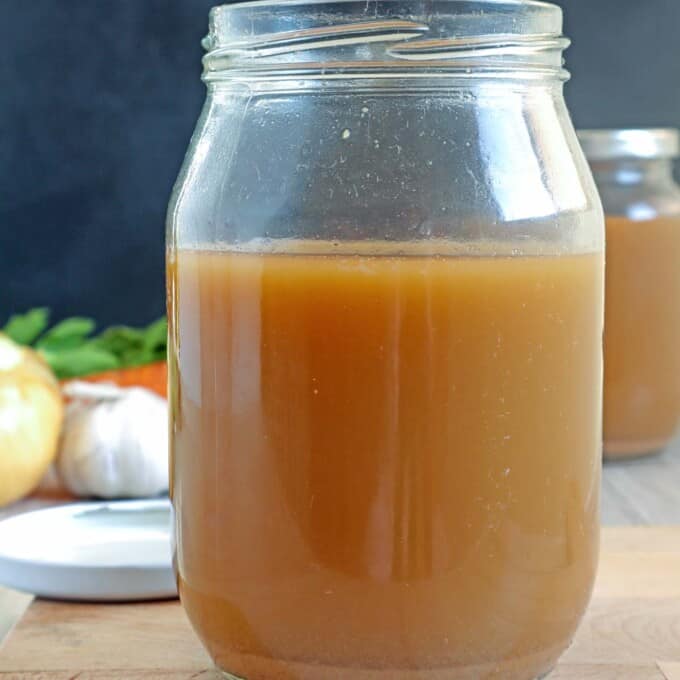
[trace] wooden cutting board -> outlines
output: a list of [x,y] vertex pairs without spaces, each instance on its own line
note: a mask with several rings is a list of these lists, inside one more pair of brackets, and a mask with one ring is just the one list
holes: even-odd
[[[135,680],[181,680],[218,678],[177,602],[121,605],[81,605],[34,601],[0,650],[0,680],[116,680],[128,678]],[[593,602],[572,646],[551,676],[550,680],[680,680],[680,528],[618,528],[604,530],[601,563]]]

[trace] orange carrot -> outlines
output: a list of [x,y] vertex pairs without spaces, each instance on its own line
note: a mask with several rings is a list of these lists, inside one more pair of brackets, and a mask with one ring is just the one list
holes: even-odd
[[167,363],[163,361],[140,366],[108,371],[87,376],[77,379],[88,382],[97,383],[107,382],[116,384],[120,387],[142,387],[150,390],[163,397],[167,397]]

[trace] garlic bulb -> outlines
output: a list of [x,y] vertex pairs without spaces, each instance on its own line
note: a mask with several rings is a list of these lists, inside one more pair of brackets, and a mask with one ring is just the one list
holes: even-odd
[[105,498],[132,498],[156,495],[168,489],[168,446],[167,401],[143,388],[122,389],[112,385],[71,382],[64,387],[64,395],[72,400],[67,408],[58,461],[58,471],[65,486],[77,496],[95,496]]

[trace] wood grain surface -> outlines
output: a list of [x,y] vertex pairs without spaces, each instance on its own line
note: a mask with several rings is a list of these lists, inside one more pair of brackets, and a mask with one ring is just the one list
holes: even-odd
[[[554,680],[680,680],[680,528],[610,528],[603,531],[601,563],[593,602],[572,646],[550,678]],[[134,680],[218,678],[178,603],[107,605],[82,605],[34,601],[0,650],[0,680],[109,680],[127,678]]]
[[676,437],[672,444],[662,452],[645,458],[626,461],[608,461],[604,464],[602,494],[602,523],[606,526],[631,526],[680,525],[680,437]]

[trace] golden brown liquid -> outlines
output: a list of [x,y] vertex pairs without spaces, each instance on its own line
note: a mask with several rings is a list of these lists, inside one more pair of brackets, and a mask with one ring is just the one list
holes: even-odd
[[607,221],[607,259],[606,290],[604,426],[605,454],[611,458],[653,452],[668,442],[680,422],[680,218],[666,218],[643,222],[635,222],[625,218],[609,217]]
[[172,495],[176,512],[177,566],[180,594],[190,620],[220,667],[249,680],[478,679],[528,680],[548,670],[569,643],[589,598],[597,561],[601,416],[603,271],[600,255],[552,257],[374,257],[179,251],[169,267],[171,324],[171,396],[173,407]]

